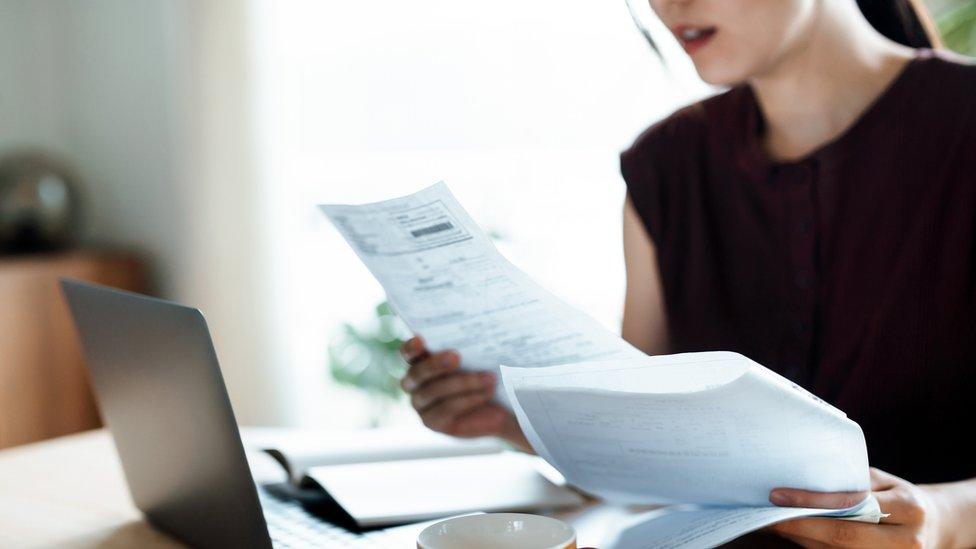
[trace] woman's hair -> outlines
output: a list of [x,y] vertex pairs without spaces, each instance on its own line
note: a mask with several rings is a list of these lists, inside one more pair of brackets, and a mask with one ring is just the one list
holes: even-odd
[[930,15],[921,0],[857,0],[858,7],[871,25],[879,32],[891,40],[913,48],[934,48],[942,46],[939,35]]
[[[938,48],[942,46],[940,35],[927,9],[921,0],[856,0],[858,7],[871,25],[884,36],[903,45],[915,48]],[[665,60],[651,33],[638,17],[630,0],[625,0],[630,16],[654,53],[663,63]]]

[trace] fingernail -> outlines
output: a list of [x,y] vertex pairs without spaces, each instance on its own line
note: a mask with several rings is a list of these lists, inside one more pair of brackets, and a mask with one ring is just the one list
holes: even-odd
[[481,374],[481,383],[486,387],[490,387],[495,385],[495,379],[493,375],[489,373]]
[[415,353],[415,345],[414,340],[409,340],[403,344],[400,350],[402,356],[407,359],[411,358]]
[[459,363],[458,355],[452,352],[447,352],[441,357],[441,362],[445,367],[452,368],[456,367]]
[[791,499],[788,495],[783,492],[775,490],[770,493],[769,499],[772,504],[779,506],[787,506],[791,504]]

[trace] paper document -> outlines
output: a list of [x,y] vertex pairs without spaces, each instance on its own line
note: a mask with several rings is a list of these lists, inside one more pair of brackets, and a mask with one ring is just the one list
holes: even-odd
[[[625,539],[637,539],[651,530],[662,536],[661,543],[638,547],[711,547],[711,540],[718,544],[765,525],[798,516],[837,514],[837,511],[773,508],[767,499],[772,488],[788,487],[827,492],[870,490],[866,445],[860,427],[841,412],[797,385],[741,355],[729,352],[706,352],[554,366],[532,369],[502,366],[502,376],[516,415],[533,448],[577,487],[613,502],[643,504],[698,504],[705,508],[652,516],[653,527]],[[878,522],[877,505],[870,500],[862,506],[840,512],[864,520]]]
[[505,259],[455,199],[445,184],[439,183],[411,195],[366,205],[320,205],[324,212],[386,291],[391,306],[412,331],[423,336],[431,350],[457,349],[465,369],[497,371],[499,365],[539,366],[644,355],[586,314],[562,302]]
[[[607,546],[626,549],[652,547],[691,548],[712,547],[768,524],[802,516],[823,516],[877,522],[881,514],[873,497],[847,510],[775,508],[767,501],[770,490],[779,486],[819,491],[869,491],[867,450],[860,427],[835,408],[777,374],[736,353],[714,352],[648,357],[591,318],[556,298],[507,261],[455,200],[443,182],[408,196],[361,206],[324,205],[320,206],[386,291],[390,304],[408,327],[425,338],[431,350],[457,349],[465,369],[500,370],[505,389],[497,395],[511,406],[532,447],[571,484],[611,502],[629,504],[671,504],[672,508],[654,511],[621,529]],[[320,481],[337,485],[352,469],[328,478],[319,470]]]
[[684,508],[667,508],[649,512],[628,521],[630,525],[622,529],[608,541],[607,546],[613,549],[696,549],[716,547],[748,533],[785,520],[816,516],[874,523],[878,522],[881,515],[877,500],[872,495],[859,504],[849,509],[830,511],[821,509],[766,507],[744,507],[734,508],[712,507]]

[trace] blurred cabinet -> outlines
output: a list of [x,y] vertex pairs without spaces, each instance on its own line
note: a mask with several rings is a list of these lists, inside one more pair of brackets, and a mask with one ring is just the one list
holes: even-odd
[[70,277],[139,292],[146,291],[146,273],[144,265],[137,255],[125,252],[80,250],[55,254],[12,256],[0,256],[0,448],[21,444],[99,427],[101,422],[92,394],[81,348],[68,310],[58,284],[58,277]]

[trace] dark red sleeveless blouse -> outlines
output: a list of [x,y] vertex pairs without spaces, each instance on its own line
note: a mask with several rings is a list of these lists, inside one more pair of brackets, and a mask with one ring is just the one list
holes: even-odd
[[960,57],[923,50],[845,134],[798,162],[771,163],[761,148],[762,116],[750,87],[742,86],[679,111],[643,133],[621,157],[621,169],[632,201],[657,249],[673,352],[727,350],[740,352],[799,383],[844,411],[864,428],[871,464],[917,483],[976,478],[976,348],[976,65]]

